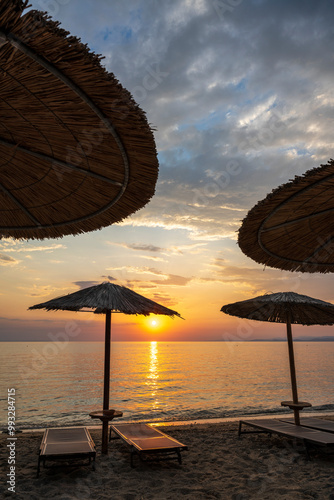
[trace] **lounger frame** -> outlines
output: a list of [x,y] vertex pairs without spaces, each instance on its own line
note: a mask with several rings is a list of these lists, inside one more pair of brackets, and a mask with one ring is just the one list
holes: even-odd
[[152,426],[148,424],[128,424],[119,424],[111,425],[110,429],[130,448],[130,459],[131,467],[134,467],[133,456],[137,455],[139,459],[145,462],[154,461],[163,461],[177,458],[180,465],[182,462],[181,451],[189,449],[188,447]]
[[[284,437],[296,439],[303,442],[307,453],[310,446],[321,446],[332,449],[334,450],[334,436],[333,432],[328,432],[324,430],[320,430],[302,425],[297,425],[292,421],[286,421],[283,419],[255,419],[253,420],[240,420],[239,422],[238,435],[244,434],[263,433],[267,433],[271,435],[272,433],[284,436]],[[243,425],[251,427],[256,430],[246,431],[241,429]]]
[[37,478],[39,475],[41,462],[43,462],[43,467],[46,467],[46,460],[56,461],[71,460],[80,460],[88,458],[90,464],[93,458],[93,469],[95,464],[96,450],[95,445],[87,428],[85,427],[78,427],[76,428],[50,428],[45,430],[40,447],[37,470]]
[[[327,432],[334,433],[334,421],[323,419],[312,417],[302,417],[300,420],[300,424],[304,427]],[[292,418],[282,418],[281,421],[287,423],[294,424],[294,419]]]

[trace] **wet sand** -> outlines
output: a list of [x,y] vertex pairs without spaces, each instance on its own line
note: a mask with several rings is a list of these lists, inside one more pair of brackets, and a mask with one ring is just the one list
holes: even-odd
[[238,422],[162,427],[163,431],[187,445],[189,449],[182,453],[183,460],[180,466],[176,460],[151,464],[143,463],[135,456],[135,468],[131,468],[129,451],[119,439],[109,442],[109,456],[101,455],[101,431],[95,428],[90,431],[97,448],[95,472],[90,465],[69,467],[59,466],[41,469],[40,477],[36,477],[38,454],[42,433],[36,432],[16,434],[16,461],[15,494],[7,490],[6,475],[9,471],[8,458],[7,435],[2,434],[0,438],[1,488],[4,488],[4,498],[14,497],[18,499],[59,499],[63,500],[82,499],[143,500],[192,499],[226,499],[237,500],[260,499],[266,500],[334,499],[334,454],[320,449],[313,449],[309,459],[303,446],[285,438],[266,434],[244,435],[239,438],[237,434]]

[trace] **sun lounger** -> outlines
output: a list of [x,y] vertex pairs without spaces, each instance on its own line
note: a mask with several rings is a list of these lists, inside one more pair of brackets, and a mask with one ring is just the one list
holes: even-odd
[[86,426],[79,428],[51,428],[45,430],[40,448],[38,462],[37,475],[38,477],[40,470],[40,464],[42,460],[44,468],[45,466],[46,459],[55,460],[67,460],[89,458],[89,464],[92,457],[95,462],[96,452],[95,445]]
[[133,468],[133,455],[137,454],[141,460],[157,459],[162,460],[166,460],[172,458],[177,458],[180,464],[182,463],[181,455],[181,451],[189,449],[186,446],[169,436],[147,424],[131,424],[122,424],[112,425],[111,428],[116,435],[124,441],[129,446],[131,453],[131,465]]
[[[304,417],[300,419],[300,423],[303,427],[307,427],[313,429],[334,433],[334,421],[326,420],[317,418],[309,417]],[[282,419],[279,419],[283,422],[289,423],[290,424],[294,424],[294,419],[292,418],[286,418]]]
[[[310,444],[320,445],[328,447],[334,447],[334,434],[320,430],[313,429],[302,425],[296,425],[293,423],[287,422],[277,419],[255,419],[253,420],[243,420],[239,421],[239,428],[238,435],[249,433],[275,433],[286,437],[295,438],[303,441],[305,445]],[[242,431],[242,425],[250,426],[256,429],[255,431]]]

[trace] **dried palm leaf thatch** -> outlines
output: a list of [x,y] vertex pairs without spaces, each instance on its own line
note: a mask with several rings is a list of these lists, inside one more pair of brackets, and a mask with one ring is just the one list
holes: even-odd
[[146,204],[154,194],[158,171],[158,163],[154,137],[144,113],[114,76],[101,66],[101,57],[89,51],[88,47],[62,29],[44,13],[32,10],[22,15],[28,1],[2,0],[0,8],[0,106],[1,112],[0,135],[0,237],[29,238],[50,238],[90,231],[120,221]]
[[84,308],[89,308],[94,309],[96,314],[106,313],[108,311],[139,315],[159,314],[173,317],[176,316],[180,317],[180,314],[149,299],[125,287],[107,282],[92,286],[67,295],[53,299],[44,303],[38,304],[31,307],[29,309],[63,310],[78,311]]
[[275,189],[263,200],[257,203],[248,213],[239,230],[238,244],[243,252],[257,262],[273,267],[292,271],[325,273],[334,271],[334,160],[330,159],[327,164],[307,171],[304,175],[295,177],[295,179]]
[[330,303],[293,292],[277,292],[279,293],[267,294],[250,299],[223,306],[220,311],[230,315],[254,320],[281,323],[287,323],[288,319],[292,324],[311,325],[330,325],[334,324],[334,305]]

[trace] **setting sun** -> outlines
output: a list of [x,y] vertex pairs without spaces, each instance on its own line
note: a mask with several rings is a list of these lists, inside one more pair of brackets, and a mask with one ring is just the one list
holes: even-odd
[[166,322],[164,318],[162,317],[157,317],[153,316],[155,317],[148,317],[143,320],[143,326],[144,324],[146,330],[155,331],[155,332],[160,331],[166,326]]

